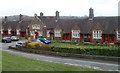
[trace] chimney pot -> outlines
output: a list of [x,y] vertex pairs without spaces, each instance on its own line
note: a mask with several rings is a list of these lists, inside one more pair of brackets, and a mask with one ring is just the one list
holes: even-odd
[[43,17],[44,14],[41,12],[40,13],[40,17]]
[[22,21],[23,19],[23,15],[21,13],[19,16],[19,21]]
[[91,7],[89,10],[89,18],[93,18],[94,16],[94,11]]
[[4,21],[7,22],[8,21],[8,17],[6,15]]
[[56,19],[60,18],[59,17],[59,11],[56,11]]

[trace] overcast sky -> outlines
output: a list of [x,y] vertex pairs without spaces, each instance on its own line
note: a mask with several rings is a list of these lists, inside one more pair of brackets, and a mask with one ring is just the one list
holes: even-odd
[[53,16],[55,15],[55,11],[58,10],[60,12],[60,16],[83,16],[87,15],[88,16],[89,9],[91,6],[94,10],[94,15],[97,16],[117,16],[118,14],[118,4],[119,0],[1,0],[0,3],[1,1],[0,8],[0,16],[20,15],[18,14],[20,14],[32,16],[36,13],[39,15],[40,12],[43,12],[45,16]]

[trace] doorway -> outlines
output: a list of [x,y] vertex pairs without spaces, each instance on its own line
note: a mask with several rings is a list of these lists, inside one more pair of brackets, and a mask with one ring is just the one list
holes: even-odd
[[35,39],[37,39],[39,35],[39,33],[37,32],[35,32]]

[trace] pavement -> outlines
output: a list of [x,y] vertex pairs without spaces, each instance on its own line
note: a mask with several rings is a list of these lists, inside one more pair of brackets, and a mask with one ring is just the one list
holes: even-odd
[[45,61],[50,62],[59,63],[69,65],[79,66],[82,67],[91,68],[104,71],[119,71],[120,73],[120,70],[118,70],[118,65],[119,67],[118,62],[105,61],[97,60],[86,59],[80,58],[79,59],[71,58],[60,57],[50,56],[38,54],[28,53],[14,50],[8,49],[8,46],[15,46],[15,43],[17,42],[13,42],[11,43],[0,43],[1,47],[0,45],[0,50],[11,53],[12,54],[13,54],[29,58],[37,60]]

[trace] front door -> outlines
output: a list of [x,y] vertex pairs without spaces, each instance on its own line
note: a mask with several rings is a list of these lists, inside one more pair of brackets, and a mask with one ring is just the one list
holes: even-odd
[[39,33],[37,32],[35,32],[35,39],[37,39],[39,35]]
[[50,40],[54,40],[54,34],[50,34]]

